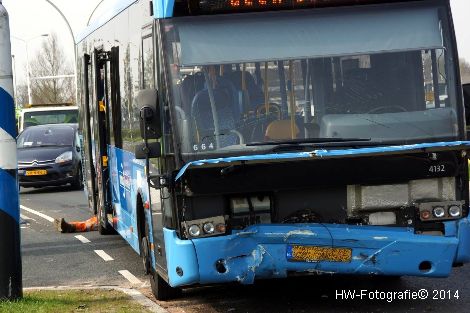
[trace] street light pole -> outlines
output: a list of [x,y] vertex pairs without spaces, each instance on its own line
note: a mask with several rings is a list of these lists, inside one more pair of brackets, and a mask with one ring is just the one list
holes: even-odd
[[48,34],[41,34],[41,35],[25,40],[21,38],[14,36],[10,36],[13,38],[23,42],[24,43],[26,48],[27,66],[27,82],[28,96],[28,100],[29,104],[32,104],[32,98],[31,81],[30,77],[31,73],[29,59],[29,51],[28,46],[29,42],[35,39],[42,37],[47,37],[50,35]]
[[27,66],[27,83],[28,99],[28,103],[29,105],[33,104],[32,95],[31,84],[31,80],[30,78],[31,72],[29,60],[29,56],[28,41],[24,41],[25,43],[26,48]]

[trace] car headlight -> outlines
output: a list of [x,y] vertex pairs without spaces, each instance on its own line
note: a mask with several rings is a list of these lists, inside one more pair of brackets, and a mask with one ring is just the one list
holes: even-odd
[[63,163],[67,162],[72,161],[73,155],[71,151],[66,151],[68,152],[65,152],[60,155],[55,159],[55,163]]

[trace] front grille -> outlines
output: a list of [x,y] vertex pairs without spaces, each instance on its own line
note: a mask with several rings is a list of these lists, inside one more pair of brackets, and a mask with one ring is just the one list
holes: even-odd
[[28,162],[18,161],[18,166],[21,167],[35,167],[47,165],[52,163],[53,164],[55,163],[55,159],[53,160],[38,161],[34,161]]

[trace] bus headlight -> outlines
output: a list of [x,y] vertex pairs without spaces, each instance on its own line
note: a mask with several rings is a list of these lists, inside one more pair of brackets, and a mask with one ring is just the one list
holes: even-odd
[[444,207],[440,206],[438,206],[433,208],[433,215],[437,218],[441,218],[445,216],[445,211]]
[[198,237],[200,235],[201,231],[200,227],[197,225],[191,225],[188,230],[190,236],[193,237]]
[[463,206],[465,205],[465,201],[446,201],[444,202],[425,202],[417,204],[419,211],[419,216],[422,221],[430,221],[428,222],[437,221],[454,220],[460,218],[464,215]]
[[206,223],[203,226],[204,233],[209,234],[213,234],[215,230],[214,224],[210,222]]
[[182,222],[182,227],[184,230],[185,234],[188,239],[195,238],[200,238],[219,235],[222,235],[226,233],[226,224],[224,216],[218,216],[212,217],[202,219],[186,221]]
[[448,212],[450,216],[456,218],[454,217],[459,217],[461,215],[461,211],[460,207],[456,205],[453,205],[449,207]]

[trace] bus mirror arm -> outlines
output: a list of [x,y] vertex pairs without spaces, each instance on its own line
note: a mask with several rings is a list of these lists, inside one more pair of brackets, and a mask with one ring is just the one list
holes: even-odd
[[161,147],[160,142],[145,142],[143,143],[137,144],[135,147],[135,158],[138,159],[157,158],[161,156]]
[[171,179],[168,175],[162,174],[158,175],[153,175],[149,176],[149,179],[151,187],[158,189],[171,187],[170,185]]

